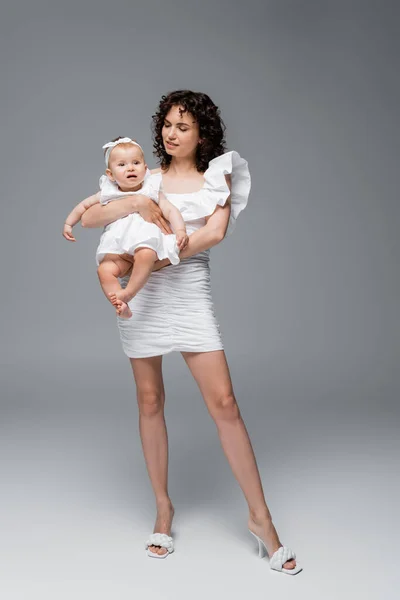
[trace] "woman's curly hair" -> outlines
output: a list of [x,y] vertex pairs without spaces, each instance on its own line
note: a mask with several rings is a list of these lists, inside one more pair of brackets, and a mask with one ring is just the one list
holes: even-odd
[[195,119],[199,126],[199,133],[201,141],[198,145],[195,158],[197,170],[203,173],[208,167],[209,161],[225,152],[225,125],[220,116],[220,111],[207,94],[187,90],[177,90],[161,97],[157,112],[152,117],[153,145],[154,149],[153,154],[157,156],[163,169],[167,169],[171,162],[172,157],[165,150],[162,137],[162,130],[166,116],[173,106],[181,106],[181,114],[185,112],[190,113]]

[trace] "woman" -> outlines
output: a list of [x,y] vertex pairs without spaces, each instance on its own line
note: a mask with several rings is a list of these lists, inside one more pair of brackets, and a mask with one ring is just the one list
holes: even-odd
[[[123,348],[130,360],[136,384],[139,410],[139,426],[145,460],[156,500],[157,516],[153,533],[146,544],[150,556],[163,558],[173,551],[173,540],[170,534],[174,509],[168,493],[168,445],[164,411],[165,398],[162,371],[162,355],[175,350],[180,351],[199,387],[209,412],[215,422],[224,452],[249,506],[248,528],[258,541],[260,557],[264,545],[270,557],[270,567],[289,574],[302,571],[295,559],[295,553],[281,544],[267,506],[252,446],[235,397],[217,322],[214,314],[210,290],[209,249],[221,241],[233,227],[236,217],[246,204],[250,185],[247,163],[235,153],[224,153],[224,126],[217,107],[207,95],[184,90],[174,92],[162,97],[157,113],[153,117],[154,147],[162,168],[152,172],[168,199],[182,210],[190,240],[177,266],[169,266],[169,260],[158,261],[148,283],[129,304],[133,314],[130,320],[117,319]],[[83,227],[99,227],[138,211],[144,219],[157,224],[166,233],[172,233],[157,205],[146,197],[137,195],[100,206],[93,206],[82,216]],[[226,174],[232,172],[232,179]]]

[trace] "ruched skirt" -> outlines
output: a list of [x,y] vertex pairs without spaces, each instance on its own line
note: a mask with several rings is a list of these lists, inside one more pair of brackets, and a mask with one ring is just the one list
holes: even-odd
[[[133,316],[129,319],[117,318],[120,337],[124,353],[131,358],[143,358],[167,354],[173,351],[188,352],[205,352],[223,349],[220,329],[214,310],[211,293],[211,283],[208,253],[203,253],[182,261],[177,265],[169,266],[153,273],[144,287],[129,303]],[[122,287],[126,286],[128,276],[120,280]]]

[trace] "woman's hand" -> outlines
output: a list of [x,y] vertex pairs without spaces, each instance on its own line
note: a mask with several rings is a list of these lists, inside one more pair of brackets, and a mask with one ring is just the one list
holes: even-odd
[[140,195],[136,196],[138,204],[137,211],[145,221],[156,224],[160,228],[163,233],[167,234],[171,234],[173,233],[168,222],[166,221],[160,208],[155,202],[146,196]]

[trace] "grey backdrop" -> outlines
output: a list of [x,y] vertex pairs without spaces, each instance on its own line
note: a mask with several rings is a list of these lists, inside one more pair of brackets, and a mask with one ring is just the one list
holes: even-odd
[[[2,331],[0,587],[5,598],[140,598],[155,592],[159,599],[270,596],[286,598],[394,598],[398,535],[399,333],[399,215],[398,182],[399,132],[399,10],[396,1],[212,1],[15,2],[4,4],[0,20],[2,169]],[[227,143],[249,161],[253,184],[248,207],[239,218],[235,233],[211,252],[213,293],[237,397],[254,446],[269,506],[282,541],[294,548],[305,571],[293,579],[270,571],[266,561],[257,561],[253,542],[246,530],[247,506],[220,448],[215,428],[180,355],[168,355],[164,362],[170,447],[170,493],[175,506],[176,553],[163,562],[146,558],[143,542],[154,526],[154,503],[141,452],[134,387],[130,366],[121,349],[113,313],[98,287],[94,255],[101,230],[76,228],[76,245],[61,238],[63,219],[77,202],[95,191],[103,166],[101,145],[118,134],[139,138],[153,167],[150,121],[161,95],[179,87],[205,91],[218,103],[228,128]]]

